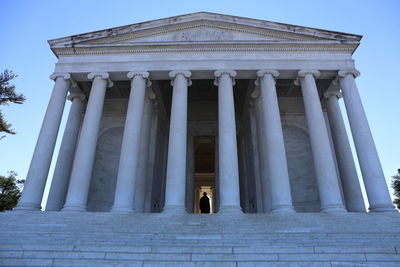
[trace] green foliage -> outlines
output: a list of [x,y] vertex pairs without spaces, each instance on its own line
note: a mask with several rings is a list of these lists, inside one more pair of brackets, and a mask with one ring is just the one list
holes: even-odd
[[393,202],[397,207],[399,210],[400,208],[400,169],[397,169],[398,173],[396,175],[392,176],[392,187],[394,190],[394,194],[396,198],[395,199]]
[[[25,96],[14,91],[16,87],[9,82],[18,76],[12,72],[6,69],[3,73],[0,73],[0,105],[8,105],[9,103],[22,104],[25,100]],[[5,120],[1,110],[0,111],[0,131],[9,134],[15,134],[14,130],[10,128],[13,126]],[[0,136],[1,140],[4,136]]]
[[13,209],[17,204],[21,195],[21,191],[25,180],[20,180],[16,179],[17,174],[15,172],[11,171],[10,171],[7,177],[5,176],[0,175],[0,212]]

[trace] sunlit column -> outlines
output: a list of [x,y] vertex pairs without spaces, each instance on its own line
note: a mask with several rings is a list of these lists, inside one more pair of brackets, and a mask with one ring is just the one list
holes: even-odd
[[186,167],[187,123],[187,103],[188,87],[191,83],[189,79],[191,75],[190,71],[185,70],[183,71],[171,71],[169,74],[172,80],[173,87],[170,126],[168,152],[167,170],[166,183],[165,200],[164,213],[182,213],[186,212],[185,203],[186,175]]
[[215,83],[218,87],[218,116],[219,130],[218,134],[219,140],[219,174],[220,206],[219,213],[241,213],[239,185],[238,158],[237,149],[236,130],[235,111],[233,93],[234,78],[237,73],[233,70],[218,70],[214,72],[215,78],[216,76]]
[[257,73],[261,93],[263,116],[265,128],[265,135],[264,135],[266,146],[261,148],[266,150],[267,158],[266,158],[268,169],[268,178],[270,182],[271,190],[271,199],[272,203],[271,212],[280,213],[295,212],[292,204],[291,191],[289,181],[289,176],[282,128],[278,103],[275,85],[275,79],[279,74],[279,72],[275,70],[260,70]]
[[301,85],[302,92],[306,116],[308,125],[313,157],[319,192],[321,207],[321,212],[341,212],[345,211],[342,201],[335,165],[323,114],[316,84],[314,77],[318,77],[321,73],[316,70],[301,70],[298,74],[298,79],[296,83]]
[[100,73],[92,73],[88,74],[88,78],[93,80],[92,86],[89,97],[86,111],[79,138],[71,174],[66,201],[63,211],[86,211],[87,201],[96,148],[105,95],[107,86],[111,87],[113,85],[109,78],[109,74],[104,72]]
[[81,126],[82,114],[84,109],[85,95],[81,93],[73,93],[68,96],[68,100],[72,101],[63,137],[54,171],[54,173],[46,205],[46,211],[57,211],[61,210],[64,204],[67,193],[72,166],[77,143],[80,124]]
[[149,72],[129,72],[127,77],[131,79],[131,90],[129,98],[128,108],[125,123],[124,133],[122,142],[121,153],[119,164],[117,180],[114,202],[112,209],[113,212],[127,212],[135,210],[135,186],[137,178],[137,170],[139,159],[140,140],[145,97],[146,85],[148,82]]
[[329,125],[331,130],[335,151],[337,161],[342,184],[343,191],[348,211],[357,212],[365,211],[365,207],[363,199],[360,185],[350,145],[338,101],[341,95],[337,90],[324,93],[327,112],[329,120]]
[[55,73],[50,76],[51,79],[55,81],[51,97],[47,108],[33,155],[20,201],[14,210],[26,210],[37,211],[41,209],[41,203],[52,158],[62,116],[65,104],[66,96],[71,84],[70,80],[71,76],[67,73]]
[[153,108],[153,103],[152,99],[154,99],[155,95],[151,90],[147,90],[146,95],[144,99],[144,104],[143,117],[141,127],[139,156],[139,161],[137,171],[137,176],[135,188],[135,204],[136,212],[143,212],[145,204],[146,182],[148,178],[147,173],[147,169],[149,162],[149,150],[151,131],[151,124]]
[[194,148],[194,139],[192,134],[188,134],[187,141],[187,157],[186,178],[186,194],[185,199],[187,212],[192,213],[193,213],[194,202],[194,178],[195,164],[194,159],[195,161]]
[[268,156],[266,148],[265,150],[266,145],[265,132],[265,125],[263,116],[262,101],[259,88],[257,88],[252,94],[254,101],[255,116],[256,118],[257,143],[258,161],[260,180],[260,187],[262,202],[262,212],[267,213],[271,212],[271,194],[270,183],[268,173],[267,158]]
[[377,212],[396,211],[392,203],[379,158],[365,113],[354,78],[360,75],[357,70],[342,70],[338,72],[339,77],[340,87],[341,87],[349,121],[357,154],[364,182],[370,206],[368,210]]

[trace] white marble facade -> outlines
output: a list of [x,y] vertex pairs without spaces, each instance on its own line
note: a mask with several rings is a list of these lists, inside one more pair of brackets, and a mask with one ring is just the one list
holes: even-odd
[[[52,79],[55,83],[31,163],[24,191],[16,210],[39,210],[65,102],[67,97],[72,103],[51,185],[46,211],[86,211],[192,213],[196,208],[197,194],[203,189],[213,195],[214,212],[227,213],[362,212],[366,210],[343,118],[348,117],[367,195],[370,211],[394,211],[374,143],[354,79],[359,75],[352,56],[360,42],[362,36],[211,13],[201,12],[51,40],[50,45],[58,60]],[[338,100],[343,97],[347,113],[340,111]]]

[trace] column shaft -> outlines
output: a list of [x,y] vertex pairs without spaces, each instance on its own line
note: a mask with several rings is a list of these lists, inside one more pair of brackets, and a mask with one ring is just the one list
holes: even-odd
[[339,71],[340,83],[351,129],[356,150],[368,198],[370,204],[369,211],[395,211],[393,204],[392,204],[388,189],[379,158],[370,129],[354,78],[354,76],[358,76],[358,71],[347,71]]
[[263,204],[262,193],[261,182],[260,171],[258,146],[257,137],[257,126],[255,112],[254,104],[253,104],[249,111],[250,115],[251,138],[252,145],[251,150],[252,155],[253,153],[253,157],[252,163],[253,161],[254,175],[254,188],[256,196],[257,209],[257,213],[263,213]]
[[74,157],[78,138],[79,130],[81,123],[82,115],[84,108],[84,104],[85,96],[82,94],[74,94],[67,97],[72,101],[66,125],[55,168],[46,206],[46,211],[57,211],[61,210],[65,202]]
[[272,203],[271,212],[282,213],[295,211],[292,205],[291,191],[290,187],[288,169],[285,149],[281,121],[275,85],[274,77],[280,74],[276,71],[266,71],[262,70],[257,72],[259,78],[262,101],[262,106],[265,129],[265,135],[264,135],[266,146],[261,148],[267,150],[267,156],[268,176],[270,181],[271,191],[271,199]]
[[135,211],[135,186],[137,178],[137,170],[139,159],[139,155],[141,130],[144,106],[144,102],[146,86],[146,80],[149,75],[147,72],[129,72],[127,77],[132,79],[131,84],[131,88],[125,125],[118,171],[116,190],[114,200],[112,211],[124,212]]
[[164,212],[171,213],[181,213],[185,212],[186,165],[187,139],[187,101],[188,79],[191,74],[189,71],[170,71],[170,76],[173,80],[173,90],[170,125],[167,168],[166,184],[165,201]]
[[240,201],[239,182],[238,159],[237,149],[236,130],[235,111],[233,93],[233,80],[232,78],[236,76],[236,71],[216,71],[215,74],[218,87],[218,114],[219,130],[218,134],[219,138],[219,179],[220,193],[220,213],[241,213]]
[[319,75],[319,72],[315,71],[299,71],[299,74],[304,104],[308,125],[313,157],[317,179],[321,206],[321,211],[326,212],[340,212],[345,211],[343,205],[334,162],[331,147],[329,142],[327,130],[322,112],[322,110],[317,88],[313,75]]
[[153,205],[152,200],[153,188],[156,170],[156,169],[161,167],[156,161],[156,154],[158,150],[157,146],[161,145],[158,141],[158,132],[160,129],[158,125],[159,121],[158,109],[156,103],[154,108],[153,106],[153,110],[151,122],[151,129],[149,149],[149,156],[148,169],[146,183],[145,206],[145,212],[152,212],[152,207]]
[[219,175],[219,138],[218,134],[215,134],[215,141],[214,146],[215,152],[214,156],[215,156],[214,178],[215,184],[215,194],[214,198],[215,208],[215,213],[219,212],[220,204],[220,189],[219,180],[220,182]]
[[41,203],[52,158],[65,103],[66,98],[70,85],[70,74],[53,74],[50,78],[55,80],[55,84],[52,93],[41,128],[28,172],[21,198],[15,210],[41,210]]
[[141,131],[140,144],[139,154],[140,156],[138,166],[136,183],[135,194],[135,206],[137,212],[143,212],[145,203],[146,182],[148,177],[147,176],[147,169],[149,158],[149,153],[150,135],[153,103],[147,94],[145,98]]
[[192,134],[188,134],[187,141],[187,157],[186,178],[186,195],[185,199],[186,207],[188,213],[193,213],[194,203],[194,170],[195,172],[194,166],[195,162],[194,161],[194,139]]
[[254,100],[255,110],[256,114],[257,134],[257,143],[258,147],[257,147],[259,163],[260,182],[261,188],[262,205],[264,213],[269,213],[271,210],[271,194],[270,183],[268,174],[267,157],[268,157],[266,149],[262,149],[266,147],[265,132],[265,126],[263,117],[262,102],[261,98],[258,95]]
[[346,206],[348,211],[357,212],[365,211],[365,207],[355,165],[343,119],[338,102],[338,98],[336,94],[331,94],[326,96],[326,105],[333,142],[334,144],[336,157],[339,169]]
[[95,153],[96,149],[100,123],[103,107],[105,94],[109,77],[107,73],[90,73],[88,76],[89,80],[94,78],[81,131],[74,160],[67,196],[63,211],[86,211],[87,200],[92,172]]

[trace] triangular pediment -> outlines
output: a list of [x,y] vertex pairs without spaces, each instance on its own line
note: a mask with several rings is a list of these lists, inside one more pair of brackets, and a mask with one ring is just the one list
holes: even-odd
[[181,44],[185,45],[196,44],[274,44],[280,43],[289,44],[347,44],[358,45],[361,36],[316,29],[285,24],[232,16],[203,12],[191,14],[140,23],[94,32],[56,39],[49,41],[52,49],[56,52],[64,48],[85,48],[86,50],[91,47],[118,47],[162,45],[177,45]]
[[290,42],[313,41],[321,41],[332,40],[323,38],[311,36],[307,36],[290,33],[280,32],[281,31],[263,29],[234,24],[200,20],[182,24],[159,27],[141,31],[118,35],[81,42],[81,44],[124,44],[157,43],[171,43],[175,42],[179,43],[196,42],[243,42],[247,41],[270,42]]

